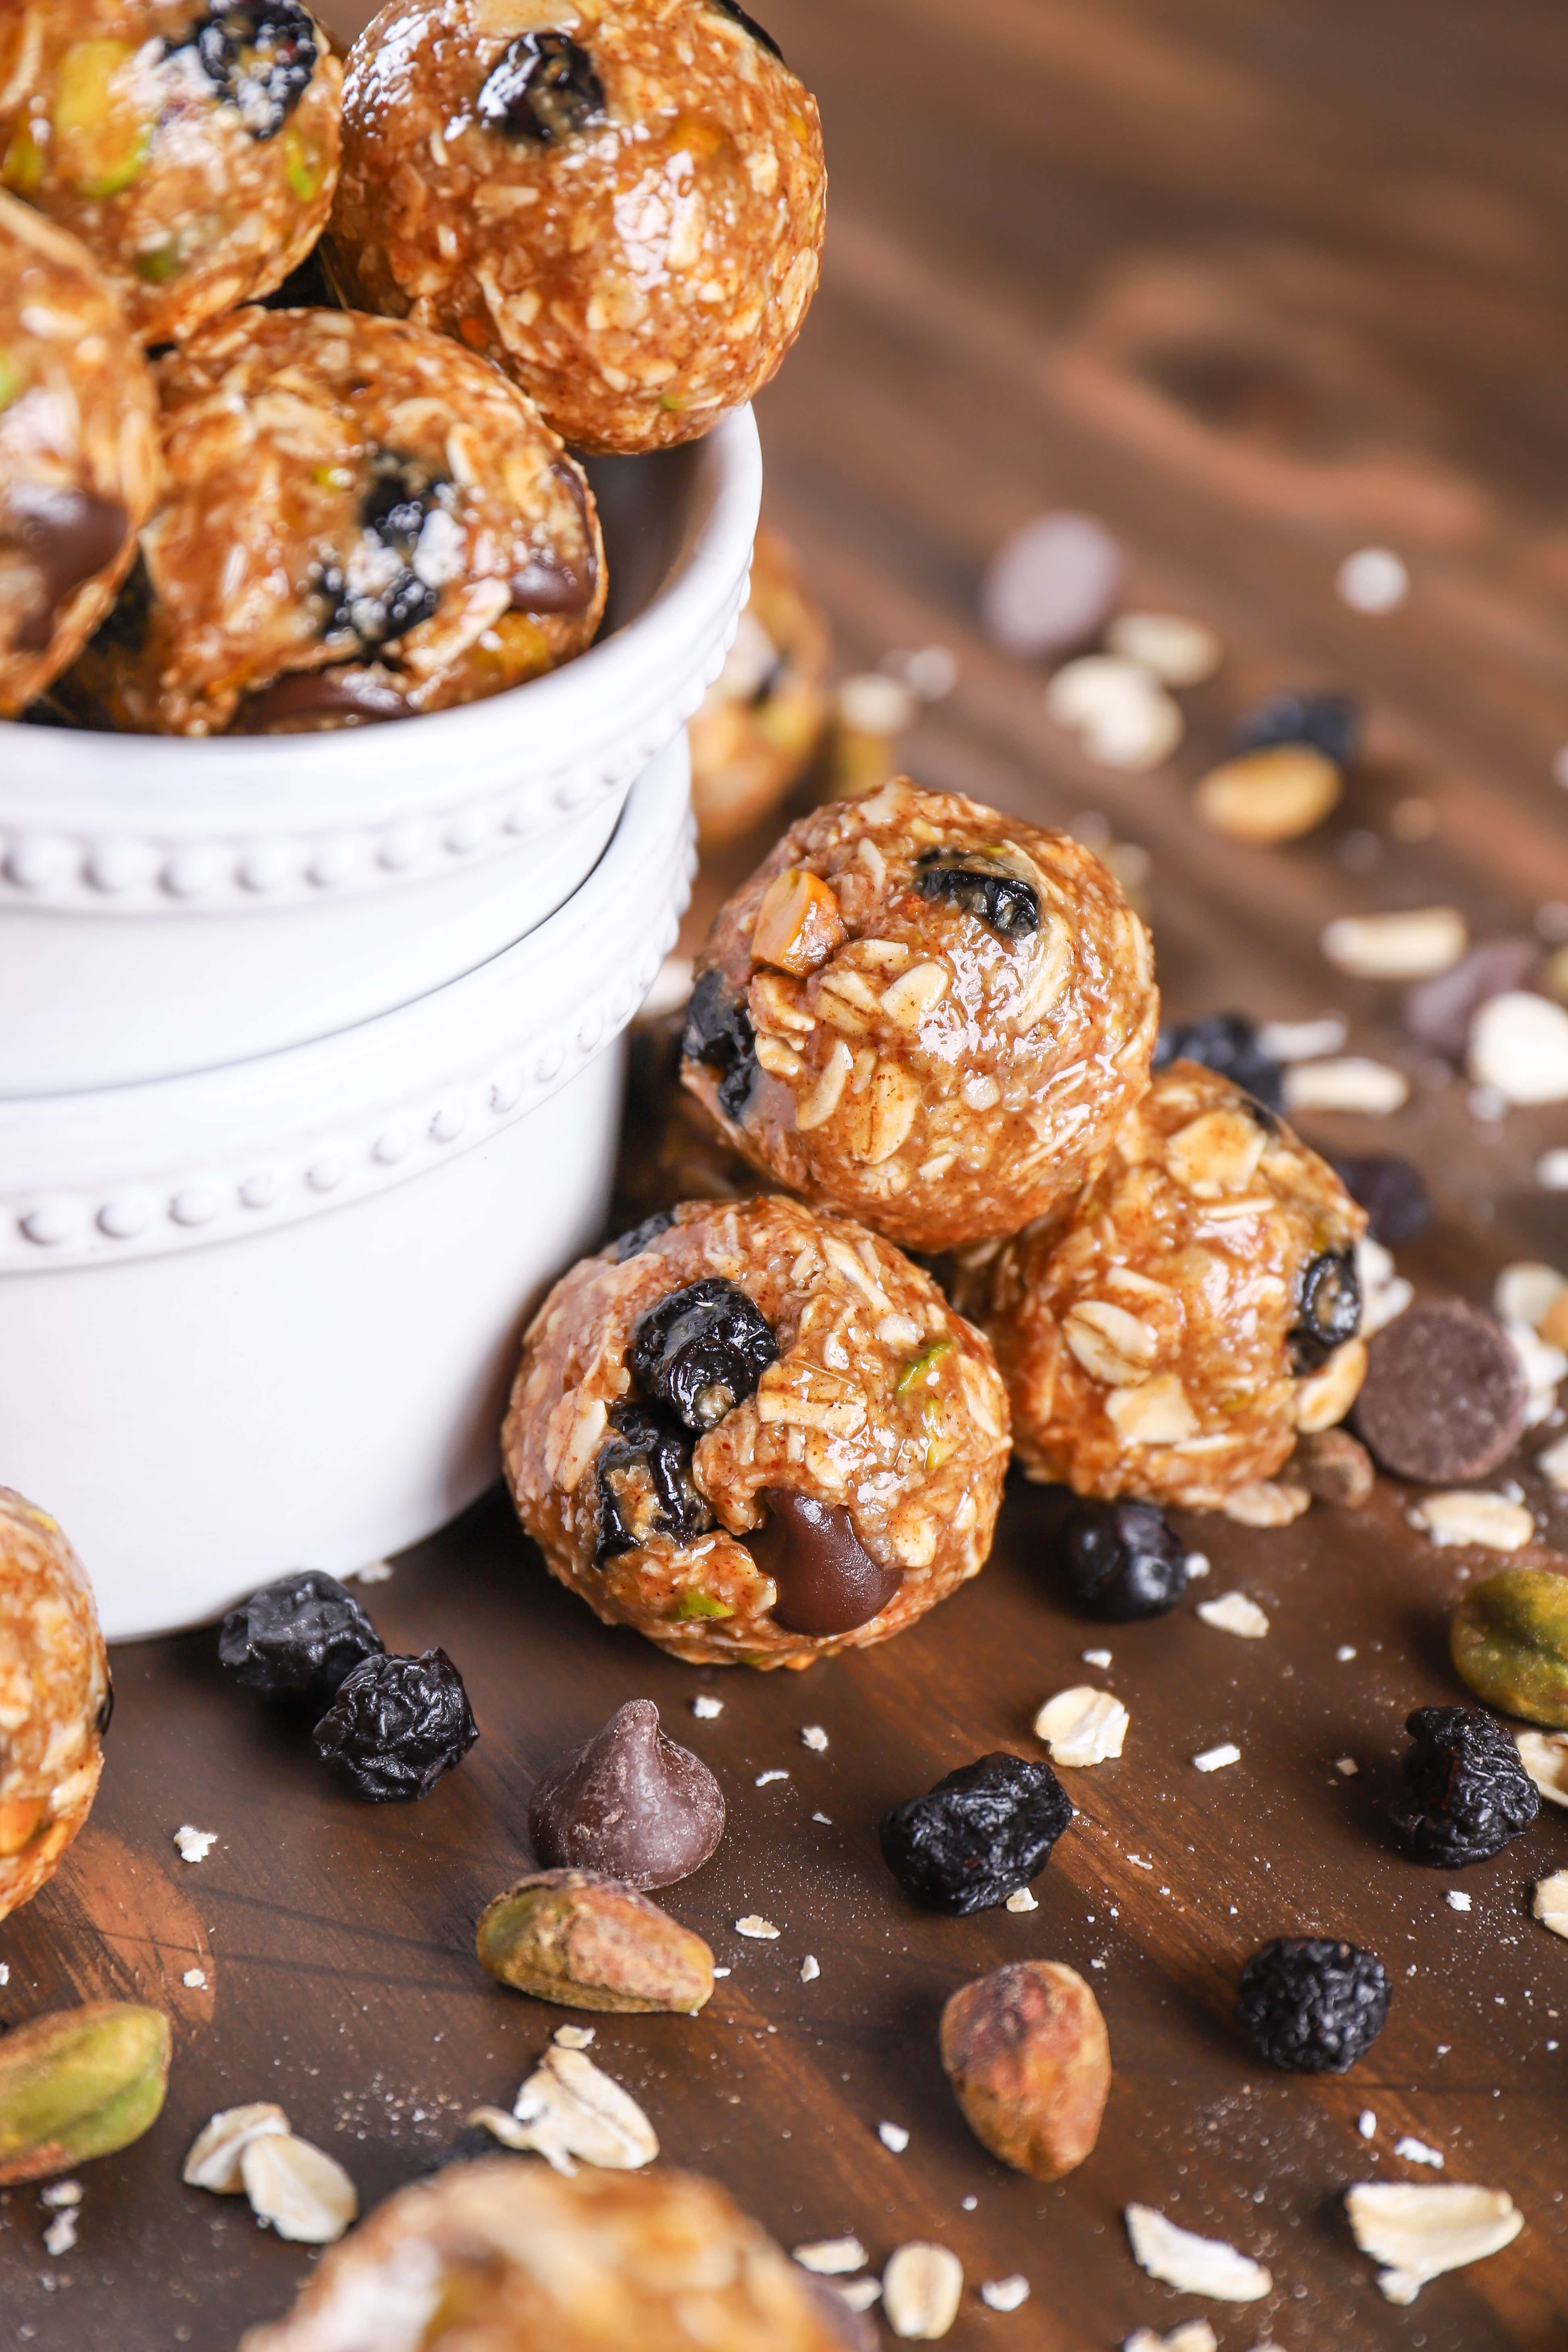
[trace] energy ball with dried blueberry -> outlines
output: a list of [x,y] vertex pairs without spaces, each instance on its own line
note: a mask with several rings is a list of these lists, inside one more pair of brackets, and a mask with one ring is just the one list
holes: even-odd
[[1100,1165],[1121,1119],[1144,1090],[1159,1012],[1148,936],[1110,873],[1080,845],[954,795],[924,792],[899,779],[866,800],[833,803],[799,820],[720,913],[700,961],[686,1041],[684,1081],[733,1148],[771,1178],[914,1249],[938,1253],[1005,1234],[1059,1208]]
[[596,510],[584,473],[515,388],[458,344],[409,323],[324,311],[247,309],[210,326],[157,364],[166,492],[143,535],[132,610],[111,615],[58,691],[85,715],[132,731],[177,735],[299,732],[375,722],[479,699],[549,670],[587,647],[603,610],[606,586]]
[[0,1922],[47,1884],[90,1811],[102,1767],[101,1741],[113,1697],[90,1580],[56,1519],[16,1492],[0,1486],[0,1694],[4,1695],[4,1728],[0,1735]]
[[82,239],[113,283],[132,329],[148,347],[184,340],[209,320],[276,289],[314,247],[331,209],[339,163],[342,70],[314,16],[297,0],[13,0],[0,18],[0,175],[5,186]]
[[1418,1861],[1436,1868],[1454,1868],[1490,1857],[1534,1821],[1540,1809],[1540,1791],[1524,1769],[1512,1736],[1493,1717],[1477,1707],[1436,1706],[1419,1708],[1407,1717],[1405,1727],[1415,1743],[1403,1760],[1409,1792],[1393,1807],[1393,1821]]
[[1105,1163],[1063,1215],[1026,1230],[984,1262],[960,1266],[953,1295],[988,1330],[1010,1391],[1018,1456],[1028,1475],[1089,1496],[1222,1509],[1237,1491],[1273,1478],[1298,1438],[1338,1424],[1352,1403],[1366,1368],[1352,1251],[1365,1223],[1330,1167],[1232,1080],[1186,1059],[1168,1063],[1118,1131]]
[[1268,1109],[1278,1114],[1283,1108],[1283,1066],[1261,1050],[1256,1025],[1243,1014],[1219,1012],[1186,1024],[1163,1027],[1156,1045],[1152,1066],[1160,1070],[1177,1058],[1196,1062],[1232,1080]]
[[507,370],[574,448],[630,453],[697,438],[771,378],[796,335],[816,287],[825,222],[826,179],[816,105],[759,25],[719,0],[606,0],[554,22],[473,0],[390,0],[353,47],[344,90],[344,173],[331,231],[335,268],[357,307],[400,317],[411,310]]
[[884,1860],[906,1894],[926,1907],[959,1916],[998,1906],[1041,1870],[1074,1811],[1051,1766],[1005,1752],[992,1753],[944,1778],[927,1794],[895,1807],[883,1815],[879,1832]]
[[1188,1583],[1185,1549],[1158,1506],[1129,1499],[1112,1502],[1086,1501],[1072,1512],[1062,1528],[1061,1548],[1073,1595],[1092,1615],[1113,1622],[1128,1622],[1163,1613],[1176,1606]]
[[258,1591],[226,1616],[219,1634],[219,1664],[236,1683],[277,1705],[319,1717],[331,1703],[348,1673],[365,1658],[383,1654],[385,1646],[357,1600],[338,1580],[322,1571],[289,1573]]
[[418,1656],[382,1655],[364,1658],[344,1679],[331,1706],[314,1728],[313,1745],[322,1762],[363,1798],[373,1802],[416,1800],[427,1795],[438,1780],[460,1762],[479,1737],[460,1675],[442,1648],[433,1648]]
[[1008,1454],[1005,1403],[987,1346],[921,1270],[864,1228],[781,1198],[689,1202],[572,1269],[545,1301],[528,1333],[502,1437],[504,1465],[520,1516],[552,1572],[608,1622],[632,1624],[676,1655],[715,1663],[804,1665],[816,1655],[887,1638],[978,1570],[988,1552]]
[[1247,1961],[1239,1981],[1239,2019],[1261,2058],[1283,2071],[1304,2074],[1344,2073],[1366,2053],[1385,2022],[1390,1990],[1385,1969],[1376,1956],[1352,1944],[1323,1937],[1272,1938]]

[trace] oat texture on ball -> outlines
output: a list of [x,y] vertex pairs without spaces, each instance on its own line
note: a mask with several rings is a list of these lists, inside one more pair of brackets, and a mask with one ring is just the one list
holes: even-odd
[[101,1738],[110,1711],[110,1685],[91,1584],[57,1521],[13,1490],[0,1487],[0,1920],[29,1899],[47,1883],[90,1811],[102,1764]]
[[900,778],[864,801],[831,803],[796,823],[720,914],[699,964],[685,1039],[685,1080],[734,1147],[766,1174],[815,1202],[855,1215],[908,1248],[931,1252],[1009,1234],[1070,1198],[1101,1162],[1121,1118],[1145,1088],[1159,1016],[1149,938],[1106,867],[1067,835],[1046,832],[955,795],[921,791]]
[[981,1568],[988,1553],[1008,1454],[1005,1398],[987,1346],[917,1267],[862,1227],[781,1198],[684,1204],[659,1231],[637,1233],[574,1268],[552,1292],[529,1331],[502,1438],[503,1460],[519,1514],[554,1573],[608,1622],[632,1624],[671,1653],[691,1660],[775,1667],[882,1639],[902,1629]]
[[43,692],[71,660],[107,611],[134,556],[137,531],[152,509],[158,472],[156,403],[152,378],[106,280],[79,243],[25,206],[0,194],[0,719],[13,717]]
[[344,167],[331,225],[333,268],[356,304],[441,329],[506,368],[569,442],[589,451],[635,453],[695,438],[771,379],[798,331],[816,286],[824,229],[826,183],[817,108],[764,30],[728,0],[581,0],[554,13],[528,0],[391,0],[354,45],[345,86]]
[[991,1336],[1010,1391],[1018,1454],[1029,1475],[1105,1498],[1128,1493],[1193,1507],[1218,1507],[1239,1487],[1268,1479],[1283,1465],[1299,1434],[1337,1424],[1352,1403],[1365,1366],[1353,1249],[1366,1221],[1331,1170],[1282,1121],[1219,1074],[1181,1059],[1157,1074],[1149,1093],[1121,1124],[1107,1163],[1063,1219],[1042,1221],[954,1284]]
[[291,732],[391,719],[479,699],[549,670],[588,646],[603,610],[606,583],[596,510],[584,473],[515,387],[448,340],[407,323],[323,310],[268,311],[252,307],[212,326],[157,364],[166,487],[119,603],[60,690],[76,709],[132,731],[188,735]]
[[331,211],[339,156],[342,70],[315,19],[300,0],[16,0],[0,16],[0,182],[81,238],[114,283],[132,328],[149,346],[184,339],[210,319],[276,289],[316,244]]

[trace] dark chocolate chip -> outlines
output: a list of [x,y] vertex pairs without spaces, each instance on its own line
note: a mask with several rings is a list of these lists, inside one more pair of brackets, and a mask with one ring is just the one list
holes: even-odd
[[733,0],[711,0],[711,5],[715,5],[749,33],[752,37],[781,62],[784,62],[783,51],[772,35]]
[[407,717],[411,707],[397,689],[353,668],[289,672],[243,700],[229,732],[242,735],[301,732],[321,728],[380,722]]
[[596,1871],[640,1889],[660,1888],[689,1876],[710,1858],[724,1833],[726,1806],[718,1782],[702,1760],[662,1734],[657,1705],[644,1698],[624,1704],[593,1739],[552,1765],[536,1784],[529,1805],[529,1832],[543,1866]]
[[145,648],[156,597],[143,554],[139,548],[112,607],[91,640],[94,646],[138,655]]
[[478,117],[487,128],[534,144],[551,145],[581,132],[604,118],[605,102],[603,84],[586,50],[562,31],[526,32],[511,42],[483,84],[477,101]]
[[531,551],[527,564],[513,576],[510,583],[512,609],[532,614],[569,615],[584,610],[592,599],[594,589],[593,565],[585,565],[582,573],[574,570],[552,550]]
[[1358,1334],[1362,1317],[1361,1287],[1354,1254],[1352,1250],[1321,1252],[1306,1263],[1300,1275],[1297,1293],[1298,1319],[1288,1337],[1294,1369],[1300,1373],[1318,1369],[1338,1348]]
[[951,861],[949,853],[936,851],[925,854],[919,862],[914,886],[920,896],[929,900],[945,899],[984,922],[999,936],[1009,939],[1026,937],[1038,929],[1038,896],[1028,881],[1015,876]]
[[1500,993],[1530,989],[1539,974],[1542,958],[1539,941],[1526,937],[1509,937],[1486,941],[1472,949],[1458,964],[1409,988],[1404,1000],[1404,1020],[1412,1035],[1458,1064],[1464,1059],[1472,1018],[1483,1004]]
[[715,1070],[719,1075],[718,1097],[724,1115],[738,1123],[742,1118],[757,1072],[754,1031],[746,1005],[722,971],[713,968],[698,977],[689,1003],[681,1049],[683,1057]]
[[1389,1249],[1416,1241],[1430,1224],[1434,1213],[1433,1203],[1424,1179],[1410,1161],[1395,1154],[1373,1154],[1335,1160],[1332,1165],[1350,1195],[1368,1213],[1370,1239]]
[[40,596],[14,639],[19,652],[46,652],[52,638],[57,611],[79,587],[112,564],[124,546],[130,519],[122,505],[86,491],[21,481],[11,486],[0,519],[0,541],[18,546],[39,579]]
[[1353,763],[1359,748],[1360,715],[1356,700],[1347,694],[1285,690],[1238,720],[1233,735],[1237,750],[1245,751],[1298,743],[1310,745],[1343,770]]
[[710,1429],[755,1391],[763,1373],[778,1359],[778,1347],[771,1328],[745,1291],[723,1277],[709,1277],[671,1293],[637,1320],[628,1360],[644,1394],[673,1413],[685,1427],[697,1433]]
[[641,1549],[658,1536],[682,1546],[713,1528],[713,1514],[691,1479],[691,1436],[661,1415],[623,1402],[611,1409],[608,1418],[609,1433],[596,1458],[597,1534],[595,1560],[599,1565],[626,1550]]
[[1529,1395],[1524,1371],[1511,1340],[1489,1316],[1461,1301],[1417,1302],[1369,1341],[1367,1373],[1352,1414],[1356,1430],[1384,1468],[1398,1475],[1439,1486],[1486,1476],[1508,1455],[1522,1431]]
[[847,1508],[787,1491],[769,1488],[760,1493],[769,1516],[762,1528],[747,1540],[758,1565],[777,1588],[773,1617],[784,1629],[813,1637],[843,1634],[868,1622],[891,1602],[901,1584],[902,1571],[881,1567],[862,1549]]

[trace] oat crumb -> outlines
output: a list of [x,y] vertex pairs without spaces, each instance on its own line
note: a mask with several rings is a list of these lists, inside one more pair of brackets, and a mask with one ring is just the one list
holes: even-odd
[[200,1830],[187,1824],[180,1827],[174,1834],[174,1842],[183,1860],[188,1864],[197,1864],[205,1859],[217,1842],[218,1833]]
[[776,1940],[781,1932],[775,1925],[759,1915],[747,1915],[736,1919],[734,1923],[736,1932],[746,1937],[762,1940]]
[[788,1780],[790,1776],[787,1770],[782,1768],[772,1768],[756,1776],[754,1785],[760,1789],[774,1782]]
[[877,2127],[879,2138],[890,2152],[900,2154],[906,2150],[910,2142],[910,2135],[908,2129],[892,2122],[883,2121]]
[[821,1725],[811,1724],[802,1727],[800,1734],[802,1744],[815,1752],[826,1751],[829,1744],[828,1735]]
[[1242,1750],[1234,1743],[1225,1743],[1194,1755],[1192,1759],[1194,1768],[1200,1772],[1210,1773],[1240,1762]]
[[1357,2122],[1357,2131],[1363,2140],[1370,2141],[1375,2137],[1377,2123],[1375,2113],[1369,2108],[1362,2110]]
[[717,1697],[704,1694],[695,1696],[690,1703],[692,1715],[700,1719],[713,1719],[722,1712],[724,1702]]
[[1359,1771],[1359,1764],[1356,1759],[1348,1755],[1334,1759],[1334,1768],[1338,1773],[1346,1778],[1357,1777]]
[[1038,1908],[1037,1901],[1028,1887],[1025,1886],[1016,1889],[1006,1897],[1005,1906],[1010,1912],[1017,1914],[1032,1912]]
[[1472,1898],[1469,1894],[1462,1891],[1450,1889],[1446,1892],[1446,1900],[1448,1906],[1457,1912],[1467,1913],[1472,1909]]
[[819,1963],[814,1955],[808,1954],[803,1958],[799,1973],[801,1982],[807,1983],[816,1980],[821,1973]]
[[189,1989],[200,1989],[205,1987],[207,1980],[205,1970],[199,1968],[193,1968],[184,1972],[182,1979],[183,1985]]

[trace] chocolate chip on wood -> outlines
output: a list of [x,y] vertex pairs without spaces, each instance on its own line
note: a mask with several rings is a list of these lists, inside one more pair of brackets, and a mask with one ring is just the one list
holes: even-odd
[[541,1862],[550,1868],[564,1867],[600,1872],[640,1889],[666,1886],[691,1874],[710,1858],[724,1833],[725,1805],[718,1782],[700,1759],[662,1734],[657,1705],[645,1697],[624,1704],[593,1739],[556,1761],[536,1783],[529,1809],[529,1832]]
[[1486,1476],[1507,1456],[1523,1430],[1529,1390],[1519,1355],[1500,1326],[1479,1310],[1458,1299],[1419,1302],[1373,1337],[1369,1344],[1367,1373],[1352,1414],[1355,1429],[1383,1467],[1394,1475],[1440,1486]]

